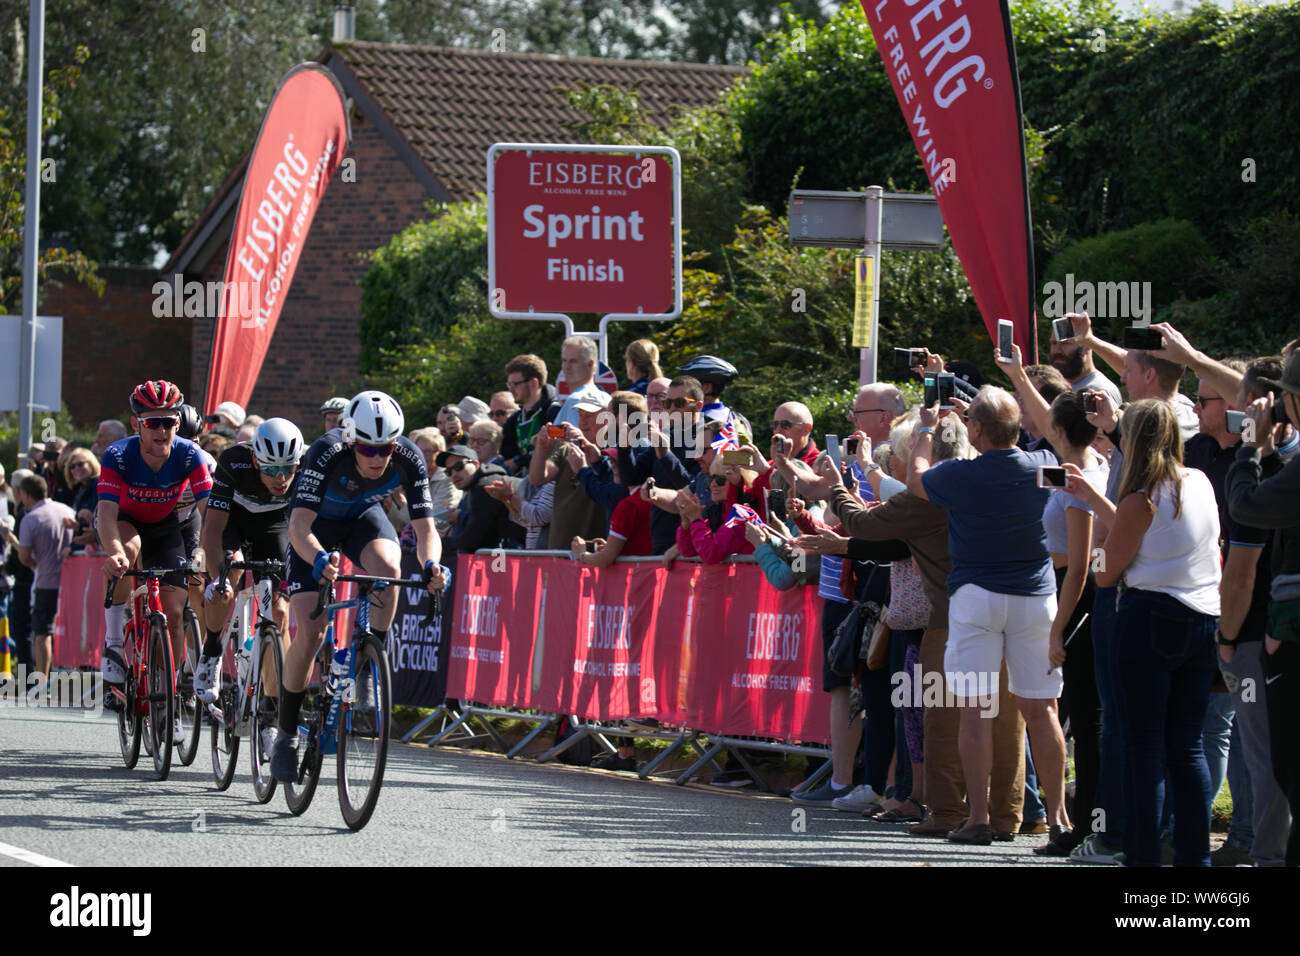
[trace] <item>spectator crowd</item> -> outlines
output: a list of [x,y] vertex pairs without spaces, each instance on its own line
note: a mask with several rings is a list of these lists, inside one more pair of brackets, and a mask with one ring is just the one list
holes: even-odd
[[[627,389],[606,389],[591,336],[572,336],[561,345],[562,395],[538,355],[518,355],[504,365],[502,390],[426,410],[434,423],[408,433],[424,456],[445,554],[500,548],[568,550],[576,561],[605,568],[621,557],[697,558],[707,564],[751,554],[775,589],[814,584],[820,603],[832,740],[829,757],[791,797],[801,804],[860,814],[932,838],[980,845],[1041,833],[1036,852],[1083,863],[1300,866],[1295,820],[1300,800],[1300,470],[1300,361],[1294,340],[1272,355],[1217,362],[1164,323],[1160,350],[1128,349],[1102,339],[1082,312],[1068,317],[1070,335],[1052,340],[1049,365],[1024,365],[1018,348],[996,358],[1010,388],[984,382],[975,366],[920,349],[912,374],[926,381],[952,376],[953,397],[911,407],[899,387],[878,382],[857,391],[844,440],[814,435],[813,415],[795,388],[769,415],[760,452],[755,427],[723,398],[738,371],[721,357],[700,356],[666,377],[653,342],[639,339],[624,352]],[[91,521],[100,456],[127,428],[110,419],[88,449],[53,441],[33,446],[9,486],[0,473],[10,622],[20,658],[48,669],[48,589],[58,582],[53,556],[95,547]],[[226,401],[194,433],[210,456],[249,437],[261,419]],[[1227,841],[1211,854],[1210,811],[1226,778],[1234,809]],[[400,490],[384,505],[395,528],[412,536]],[[742,765],[730,762],[713,783],[741,787],[751,781]],[[628,747],[598,763],[608,769],[636,769]],[[337,425],[343,399],[321,405],[324,429]],[[1119,377],[1128,397],[1094,364],[1097,357]],[[1194,399],[1180,391],[1194,377]]]

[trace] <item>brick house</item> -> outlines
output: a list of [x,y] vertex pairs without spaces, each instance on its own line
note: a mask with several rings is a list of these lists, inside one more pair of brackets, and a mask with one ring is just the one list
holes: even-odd
[[[486,150],[495,141],[563,142],[570,138],[565,125],[582,118],[563,101],[560,91],[583,84],[637,85],[649,116],[663,121],[672,107],[694,108],[710,104],[744,71],[739,68],[692,64],[607,60],[348,41],[328,46],[317,60],[335,72],[349,100],[356,182],[343,182],[337,173],[320,206],[248,409],[288,417],[314,432],[319,402],[332,394],[348,394],[363,383],[358,372],[360,279],[366,269],[359,254],[381,247],[406,226],[427,217],[426,201],[465,201],[486,190]],[[221,280],[248,156],[233,170],[154,281],[182,274],[185,281]],[[167,368],[189,359],[176,381],[197,401],[204,393],[212,336],[212,318],[156,320],[152,322],[190,325],[188,339],[170,351]],[[113,383],[114,395],[145,374],[124,363],[122,381]]]

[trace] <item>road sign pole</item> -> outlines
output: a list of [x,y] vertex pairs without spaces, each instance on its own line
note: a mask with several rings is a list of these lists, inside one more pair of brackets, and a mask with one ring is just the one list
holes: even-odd
[[19,368],[20,386],[18,415],[20,456],[30,448],[32,437],[32,420],[35,386],[34,375],[36,351],[37,271],[39,223],[39,202],[41,167],[42,99],[44,0],[31,0],[29,26],[26,191],[24,214],[23,286],[21,339]]
[[865,235],[864,251],[871,261],[872,281],[870,312],[871,319],[870,344],[860,350],[860,367],[859,382],[860,386],[874,383],[877,379],[877,367],[879,320],[880,261],[883,250],[881,240],[883,204],[883,188],[879,186],[869,186],[866,192],[865,203]]

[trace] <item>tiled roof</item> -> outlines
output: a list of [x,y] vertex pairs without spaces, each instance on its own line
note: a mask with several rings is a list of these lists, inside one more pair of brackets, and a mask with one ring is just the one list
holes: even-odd
[[341,43],[325,52],[321,59],[337,72],[341,66],[350,71],[452,200],[466,200],[485,189],[486,150],[493,142],[564,142],[573,138],[566,125],[585,118],[567,106],[559,91],[583,85],[638,86],[643,109],[656,124],[670,119],[674,107],[691,109],[716,103],[719,93],[746,72],[743,68],[695,64],[565,57],[358,41]]

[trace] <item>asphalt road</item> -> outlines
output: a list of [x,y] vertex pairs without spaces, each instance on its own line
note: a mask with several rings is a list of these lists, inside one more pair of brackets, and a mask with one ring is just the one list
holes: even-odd
[[267,806],[254,802],[245,746],[240,750],[240,773],[228,791],[214,790],[206,744],[192,767],[175,765],[167,781],[155,781],[145,753],[134,771],[124,769],[117,744],[116,721],[109,714],[88,720],[76,710],[0,708],[0,868],[59,862],[78,866],[205,865],[474,865],[581,866],[604,865],[1039,865],[1076,867],[1068,862],[1038,859],[1030,850],[1042,837],[1019,837],[1015,843],[981,848],[910,836],[905,827],[876,824],[831,809],[798,809],[786,799],[636,780],[632,775],[582,770],[479,753],[392,743],[383,792],[373,819],[360,834],[346,830],[338,808],[333,758],[327,758],[317,796],[304,817],[291,817],[279,791]]

